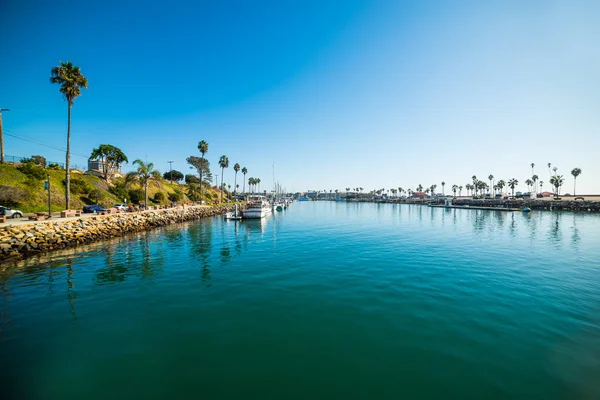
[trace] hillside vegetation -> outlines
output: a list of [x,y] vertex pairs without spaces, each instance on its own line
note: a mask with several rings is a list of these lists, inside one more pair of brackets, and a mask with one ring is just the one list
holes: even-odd
[[[44,188],[45,177],[50,176],[51,211],[59,211],[65,209],[65,171],[58,169],[47,169],[37,166],[29,168],[17,165],[0,164],[0,205],[19,209],[24,212],[37,212],[48,211],[48,193]],[[71,174],[71,209],[80,209],[87,204],[100,204],[107,207],[117,203],[137,204],[144,201],[144,193],[143,186],[138,182],[132,182],[126,183],[123,178],[112,179],[108,184],[104,179],[73,170]],[[187,185],[172,184],[161,179],[150,181],[148,191],[149,205],[169,204],[173,202],[189,202]],[[210,203],[218,202],[219,192],[215,187],[211,187],[206,190],[205,200]]]

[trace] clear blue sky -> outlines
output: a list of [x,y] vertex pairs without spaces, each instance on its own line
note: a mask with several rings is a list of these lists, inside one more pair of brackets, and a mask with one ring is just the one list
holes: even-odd
[[[0,0],[1,71],[0,76],[0,106],[12,109],[3,115],[5,133],[61,148],[65,148],[67,106],[59,94],[59,86],[49,84],[50,69],[61,61],[73,61],[88,78],[90,87],[74,104],[72,127],[73,164],[84,165],[92,149],[103,142],[119,146],[131,160],[142,157],[166,172],[170,159],[175,169],[190,173],[185,157],[198,154],[197,143],[204,138],[209,144],[208,158],[214,171],[223,153],[231,159],[225,181],[233,184],[233,163],[248,167],[249,176],[261,178],[263,188],[271,189],[274,162],[276,178],[289,190],[412,187],[442,183],[465,185],[474,176],[525,180],[531,176],[532,161],[541,180],[548,182],[548,161],[567,177],[564,192],[572,192],[571,168],[581,167],[578,193],[600,193],[600,45],[600,1],[352,1],[94,1]],[[64,152],[6,135],[5,154],[20,156],[40,154],[51,160],[64,162]]]

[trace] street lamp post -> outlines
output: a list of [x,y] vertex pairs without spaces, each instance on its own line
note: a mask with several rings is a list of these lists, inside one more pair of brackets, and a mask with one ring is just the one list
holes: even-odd
[[170,165],[170,182],[172,185],[172,163],[175,161],[168,161],[168,162]]
[[5,163],[4,142],[3,138],[2,119],[2,111],[10,111],[10,109],[8,108],[0,108],[0,164],[4,164]]

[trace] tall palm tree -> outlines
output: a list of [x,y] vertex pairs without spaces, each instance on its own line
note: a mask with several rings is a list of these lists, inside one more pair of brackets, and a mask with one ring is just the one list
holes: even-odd
[[248,171],[246,167],[243,167],[242,170],[241,170],[244,176],[243,192],[245,193],[245,187],[246,179],[245,177]]
[[504,180],[499,180],[496,184],[499,192],[502,193],[502,191],[504,187],[505,185],[506,187],[506,184]]
[[539,177],[537,175],[533,175],[531,179],[533,183],[534,189],[534,191],[538,191],[536,189],[536,182],[538,181]]
[[553,169],[554,174],[556,175],[557,173],[557,169],[556,165]]
[[70,149],[71,123],[71,112],[75,99],[81,95],[81,88],[88,89],[88,83],[87,79],[81,72],[80,67],[74,65],[70,62],[61,62],[58,66],[51,69],[51,73],[50,82],[60,84],[60,91],[68,104],[68,125],[67,136],[66,159],[65,167],[66,173],[65,182],[66,180],[66,210],[70,209],[70,158],[71,154]]
[[445,182],[443,181],[441,182],[443,194],[445,197],[444,187],[445,189]]
[[236,193],[235,189],[237,186],[237,174],[240,169],[240,167],[239,163],[236,163],[233,168],[235,172],[234,185],[234,194]]
[[515,188],[518,184],[518,180],[514,178],[513,178],[508,181],[508,188],[509,186],[512,190],[512,195],[514,198],[514,190]]
[[551,176],[551,171],[550,173],[551,167],[551,163],[549,163],[547,164],[548,168],[549,176]]
[[542,187],[544,182],[540,180],[539,183],[539,188],[541,194],[542,192]]
[[531,163],[532,173],[533,176],[535,174],[534,171],[535,164],[533,163]]
[[559,196],[559,191],[564,181],[563,176],[561,175],[553,175],[550,180],[550,184],[555,187],[555,196]]
[[530,179],[527,179],[525,182],[528,187],[528,191],[531,191],[530,187],[533,183],[534,182]]
[[580,168],[574,168],[571,172],[574,178],[574,191],[573,195],[576,196],[576,180],[577,178],[581,173],[582,172]]
[[478,184],[478,180],[476,176],[474,174],[472,177],[473,185],[473,187],[475,191],[475,195],[477,195]]
[[145,203],[144,203],[146,210],[148,207],[148,188],[150,180],[159,180],[161,177],[160,172],[154,169],[154,164],[150,163],[146,164],[143,160],[137,159],[133,162],[134,165],[138,165],[137,171],[128,174],[136,178],[144,185],[145,193]]
[[494,177],[491,173],[488,177],[488,179],[490,182],[490,187],[493,187],[493,181]]
[[423,187],[422,184],[419,184],[417,188],[417,191],[421,192],[423,191]]
[[260,194],[260,187],[261,179],[259,178],[256,179],[256,183],[258,186],[258,191]]
[[453,186],[452,184],[452,190],[454,194],[454,197],[456,197],[456,193],[458,189],[458,187],[455,183]]
[[204,157],[205,155],[208,151],[208,144],[205,140],[201,140],[198,144],[198,148],[201,154],[201,167],[199,172],[200,178],[200,200],[202,200],[202,182],[203,178],[202,175],[204,167]]
[[[223,173],[225,168],[228,168],[229,164],[228,156],[222,155],[219,160],[219,164],[222,169],[221,181],[223,186]],[[223,201],[223,187],[221,187],[221,204]]]
[[461,193],[463,189],[463,186],[459,186],[458,188],[459,194],[460,197],[461,195]]

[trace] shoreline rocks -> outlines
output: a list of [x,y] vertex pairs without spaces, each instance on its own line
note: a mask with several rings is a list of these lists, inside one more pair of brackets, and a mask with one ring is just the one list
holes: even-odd
[[130,233],[143,231],[170,224],[220,215],[233,210],[234,205],[207,207],[197,206],[181,207],[137,213],[122,213],[61,221],[43,222],[31,224],[0,226],[0,262],[18,260],[32,255],[65,248],[72,247],[104,239],[121,236]]

